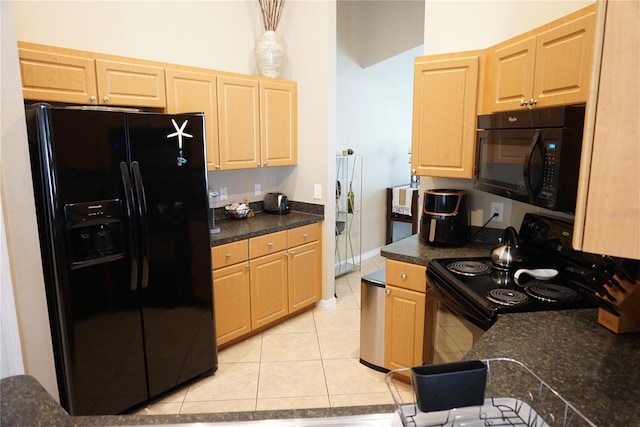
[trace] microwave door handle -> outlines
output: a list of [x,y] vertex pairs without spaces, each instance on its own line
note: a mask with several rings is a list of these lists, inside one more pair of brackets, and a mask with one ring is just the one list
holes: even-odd
[[540,129],[536,129],[530,145],[528,153],[524,161],[524,168],[523,170],[524,180],[530,203],[534,203],[534,190],[533,185],[531,182],[531,162],[536,148],[539,144],[541,132]]

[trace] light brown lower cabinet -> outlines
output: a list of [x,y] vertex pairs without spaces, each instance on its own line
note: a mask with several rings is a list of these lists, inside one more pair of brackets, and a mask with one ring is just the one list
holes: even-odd
[[215,311],[216,333],[218,345],[224,344],[251,332],[250,287],[249,262],[244,262],[236,265],[213,270]]
[[266,328],[291,315],[313,306],[321,297],[322,270],[321,265],[321,223],[315,223],[297,228],[212,247],[215,315],[218,346],[238,341]]
[[416,366],[422,364],[424,326],[425,294],[423,293],[387,285],[386,287],[387,297],[385,305],[385,368],[393,369]]
[[385,336],[385,368],[394,369],[410,367],[433,363],[433,339],[435,331],[435,323],[436,303],[433,289],[428,285],[425,266],[401,262],[393,260],[386,260],[386,267]]
[[250,261],[251,293],[251,297],[252,329],[257,329],[284,317],[288,314],[287,269],[287,253],[283,251],[271,255],[267,255]]

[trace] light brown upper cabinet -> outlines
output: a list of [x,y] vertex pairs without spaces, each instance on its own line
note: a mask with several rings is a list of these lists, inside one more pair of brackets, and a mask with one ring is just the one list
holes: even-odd
[[259,84],[257,79],[249,77],[231,76],[218,76],[217,83],[219,140],[220,144],[220,168],[225,170],[234,169],[255,168],[261,166],[260,159],[260,130],[259,107]]
[[31,100],[84,104],[165,108],[165,91],[164,68],[128,58],[117,59],[110,56],[56,47],[22,42],[18,42],[18,49],[24,98]]
[[298,132],[297,125],[297,82],[271,79],[260,79],[260,112],[261,156],[262,166],[276,166],[295,165],[297,161],[297,151],[298,145],[297,136]]
[[475,51],[459,53],[419,57],[415,59],[414,71],[413,118],[411,162],[413,175],[423,175],[458,178],[472,178],[475,158],[475,146],[476,118],[478,94],[479,70],[482,52]]
[[220,146],[220,169],[239,169],[274,166],[293,165],[297,163],[297,86],[295,82],[270,79],[261,79],[249,76],[224,75],[218,77],[218,115]]
[[218,137],[217,92],[216,73],[206,70],[194,71],[177,68],[166,68],[167,113],[205,112],[205,135],[207,147],[206,151],[207,157],[207,170],[220,170],[219,144]]
[[637,74],[640,67],[640,34],[637,29],[640,18],[640,3],[636,1],[611,1],[598,6],[606,9],[606,22],[598,25],[604,29],[601,61],[594,61],[594,75],[600,70],[599,79],[595,79],[597,89],[587,103],[587,123],[585,127],[577,205],[575,214],[573,248],[589,252],[640,260],[640,175],[638,167],[640,163],[640,81]]
[[596,10],[595,5],[591,5],[578,11],[543,26],[501,43],[488,50],[484,105],[483,112],[502,111],[543,106],[576,104],[586,102],[589,94],[593,52]]

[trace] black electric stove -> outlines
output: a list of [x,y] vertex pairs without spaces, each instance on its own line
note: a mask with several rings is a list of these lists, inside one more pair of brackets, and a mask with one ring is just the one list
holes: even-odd
[[538,215],[526,214],[520,230],[521,248],[525,254],[526,261],[517,267],[530,269],[541,268],[553,268],[559,271],[558,275],[548,280],[538,280],[526,274],[521,274],[517,280],[513,278],[517,268],[506,270],[494,267],[489,256],[481,258],[451,258],[430,260],[427,270],[427,276],[436,293],[436,298],[448,308],[484,330],[488,330],[500,313],[506,313],[571,309],[592,307],[596,305],[592,292],[588,292],[580,282],[564,274],[566,265],[572,264],[581,255],[571,250],[570,237],[573,225],[564,221]]

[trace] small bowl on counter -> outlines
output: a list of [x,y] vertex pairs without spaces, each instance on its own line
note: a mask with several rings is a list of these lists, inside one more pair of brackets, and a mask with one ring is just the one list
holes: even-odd
[[225,206],[225,210],[228,216],[233,219],[243,219],[248,217],[251,212],[251,209],[248,204],[242,203],[238,204],[237,202],[234,202],[230,205]]

